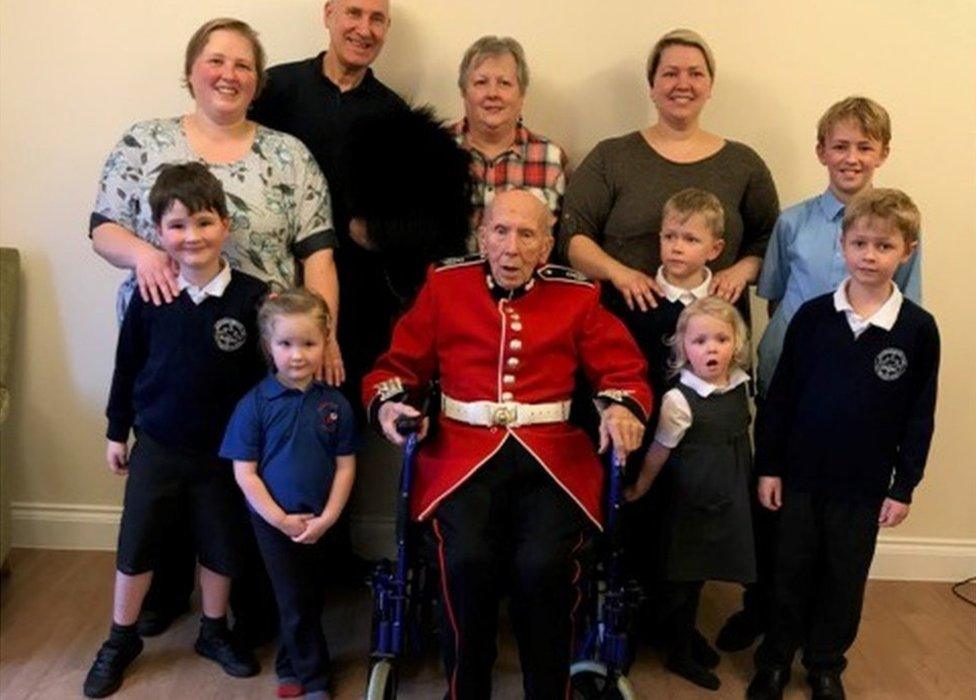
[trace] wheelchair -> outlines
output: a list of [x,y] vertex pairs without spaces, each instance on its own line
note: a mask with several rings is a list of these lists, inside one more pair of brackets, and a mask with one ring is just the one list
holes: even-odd
[[[397,554],[395,563],[385,559],[377,567],[371,579],[373,607],[370,661],[365,700],[391,700],[396,699],[401,660],[409,652],[422,650],[426,636],[423,622],[430,619],[437,583],[436,567],[424,566],[418,551],[419,532],[410,520],[410,495],[413,482],[420,419],[399,419],[396,430],[407,438],[403,452],[395,518]],[[637,696],[626,674],[633,661],[632,627],[641,596],[639,585],[623,577],[619,539],[619,518],[623,500],[624,463],[611,456],[606,530],[598,545],[601,552],[595,573],[585,587],[585,604],[580,637],[570,671],[573,700],[635,700]]]
[[365,700],[391,700],[396,697],[401,660],[409,652],[419,653],[425,649],[427,640],[431,635],[426,627],[433,616],[432,609],[436,597],[437,571],[423,562],[419,527],[410,521],[410,499],[421,418],[410,419],[402,418],[397,421],[397,431],[406,438],[403,454],[397,497],[395,525],[397,553],[395,562],[385,559],[378,564],[371,578],[373,603],[370,662]]
[[570,671],[572,696],[574,700],[635,700],[637,695],[626,674],[634,660],[633,628],[642,597],[642,590],[636,582],[624,575],[620,537],[620,511],[623,505],[623,485],[626,462],[617,459],[611,448],[610,454],[607,518],[604,532],[597,543],[598,562],[586,588],[585,606],[578,644]]

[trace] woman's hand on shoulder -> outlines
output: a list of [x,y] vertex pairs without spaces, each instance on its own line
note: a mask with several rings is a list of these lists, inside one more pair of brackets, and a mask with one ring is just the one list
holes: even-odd
[[750,284],[756,281],[761,265],[761,259],[755,256],[747,256],[725,269],[714,273],[709,291],[712,294],[734,304]]
[[157,306],[172,302],[179,294],[180,290],[177,282],[178,268],[176,262],[165,252],[148,244],[136,251],[134,271],[140,294],[145,302],[151,302]]
[[660,288],[655,279],[638,270],[621,265],[609,274],[609,280],[622,295],[629,308],[632,310],[636,307],[643,311],[658,307],[657,296],[663,296],[663,292]]

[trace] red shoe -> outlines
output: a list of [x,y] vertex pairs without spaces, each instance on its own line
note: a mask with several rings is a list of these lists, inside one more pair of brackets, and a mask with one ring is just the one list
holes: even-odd
[[282,698],[294,698],[303,696],[305,693],[304,689],[298,681],[294,680],[283,680],[278,682],[277,691],[277,697]]

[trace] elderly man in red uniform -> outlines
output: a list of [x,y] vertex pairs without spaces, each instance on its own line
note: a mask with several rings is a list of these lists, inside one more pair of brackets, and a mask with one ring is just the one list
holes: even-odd
[[602,466],[586,434],[567,422],[576,371],[581,368],[597,392],[595,399],[601,410],[600,447],[624,455],[639,447],[651,401],[643,357],[621,323],[599,304],[599,287],[571,269],[545,264],[552,248],[551,216],[542,202],[526,191],[512,190],[495,197],[479,230],[480,255],[446,261],[432,269],[415,303],[396,326],[390,348],[363,381],[364,398],[372,420],[393,443],[403,443],[394,426],[398,417],[419,415],[411,404],[431,379],[440,379],[442,396],[439,425],[420,449],[412,505],[415,518],[431,520],[442,577],[446,666],[450,698],[490,698],[499,598],[506,591],[511,597],[510,615],[518,643],[526,698],[568,697],[574,613],[579,602],[577,557],[590,527],[601,527]]

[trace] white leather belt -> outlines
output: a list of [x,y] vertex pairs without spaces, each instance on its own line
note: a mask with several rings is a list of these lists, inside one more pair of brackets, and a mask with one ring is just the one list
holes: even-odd
[[570,400],[563,401],[533,404],[514,402],[475,401],[471,402],[458,401],[442,393],[441,402],[443,416],[472,425],[483,426],[508,426],[515,427],[533,424],[558,423],[568,420],[570,412]]

